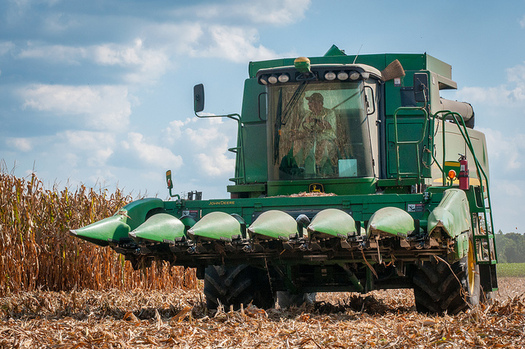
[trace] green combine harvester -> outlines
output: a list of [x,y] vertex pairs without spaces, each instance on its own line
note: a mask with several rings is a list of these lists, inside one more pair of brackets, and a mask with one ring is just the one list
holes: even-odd
[[[215,309],[220,305],[238,307],[252,303],[261,308],[296,305],[315,300],[316,292],[348,291],[364,293],[379,289],[414,289],[417,310],[425,313],[454,314],[485,300],[497,289],[495,241],[490,204],[488,162],[484,133],[474,130],[474,113],[471,104],[440,98],[440,90],[458,88],[451,78],[451,66],[427,54],[395,54],[347,55],[334,45],[323,57],[304,57],[250,62],[241,114],[222,115],[238,122],[237,146],[229,150],[236,154],[235,176],[228,188],[230,199],[202,200],[202,193],[192,192],[186,199],[172,194],[171,171],[166,173],[171,200],[148,198],[128,204],[111,217],[69,232],[74,236],[101,246],[109,246],[129,260],[135,268],[148,267],[153,260],[163,260],[175,265],[196,268],[198,278],[203,279],[208,309]],[[197,117],[204,108],[204,90],[202,84],[194,87],[194,106]]]

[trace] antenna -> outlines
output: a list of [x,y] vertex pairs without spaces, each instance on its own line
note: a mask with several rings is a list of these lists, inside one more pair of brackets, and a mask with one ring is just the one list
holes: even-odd
[[363,46],[363,45],[362,43],[357,53],[357,55],[356,55],[352,64],[355,64],[356,61]]

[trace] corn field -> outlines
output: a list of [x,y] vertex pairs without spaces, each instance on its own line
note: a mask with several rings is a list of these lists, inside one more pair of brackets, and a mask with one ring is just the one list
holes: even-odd
[[4,167],[0,169],[0,297],[17,292],[38,290],[63,291],[75,289],[87,289],[100,290],[114,288],[122,290],[143,289],[162,289],[167,291],[181,288],[195,288],[197,283],[194,271],[180,267],[171,267],[162,261],[150,268],[134,271],[129,262],[108,247],[102,248],[69,236],[68,231],[88,224],[112,215],[120,208],[133,199],[118,189],[113,194],[104,189],[95,190],[82,185],[74,190],[67,188],[59,190],[56,186],[47,190],[34,173],[28,178],[18,178],[8,173]]

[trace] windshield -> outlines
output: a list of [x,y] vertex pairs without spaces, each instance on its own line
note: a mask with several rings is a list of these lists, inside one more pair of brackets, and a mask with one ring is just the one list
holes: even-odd
[[370,137],[365,104],[365,97],[362,82],[304,82],[270,86],[269,95],[269,164],[270,180],[289,179],[356,177],[373,177],[372,156],[370,146]]

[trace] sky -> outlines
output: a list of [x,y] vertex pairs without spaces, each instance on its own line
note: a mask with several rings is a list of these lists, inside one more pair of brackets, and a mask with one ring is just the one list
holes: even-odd
[[476,114],[476,128],[485,133],[488,145],[495,231],[524,233],[525,227],[525,0],[479,1],[445,0],[441,1],[265,0],[180,1],[162,0],[2,0],[0,4],[0,165],[9,173],[26,178],[33,172],[50,188],[85,186],[113,190],[117,187],[135,196],[157,196],[166,200],[165,170],[172,169],[175,193],[183,194],[193,190],[202,191],[204,198],[227,198],[226,188],[234,174],[234,156],[227,149],[236,145],[236,121],[216,118],[197,119],[193,111],[193,85],[203,83],[206,89],[206,112],[215,114],[240,113],[244,80],[248,74],[248,62],[281,57],[321,56],[334,44],[349,54],[396,53],[427,53],[452,65],[452,79],[458,83],[457,91],[443,91],[442,97],[472,103]]

